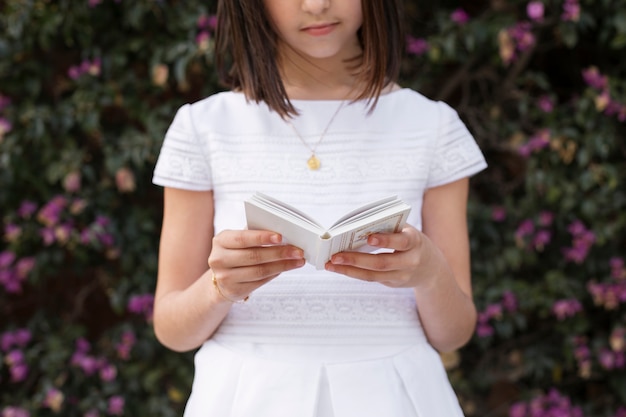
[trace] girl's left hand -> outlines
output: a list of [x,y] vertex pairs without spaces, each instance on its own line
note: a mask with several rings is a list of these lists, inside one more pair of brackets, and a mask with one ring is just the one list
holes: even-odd
[[428,237],[413,227],[407,225],[400,233],[374,234],[368,237],[368,244],[375,247],[392,249],[392,252],[374,254],[357,252],[343,252],[335,254],[326,265],[327,270],[365,281],[378,282],[390,287],[419,287],[431,284],[441,266],[442,258]]

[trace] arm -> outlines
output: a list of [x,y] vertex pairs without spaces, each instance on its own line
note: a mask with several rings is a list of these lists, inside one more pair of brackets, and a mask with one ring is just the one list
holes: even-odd
[[155,295],[154,326],[156,336],[162,344],[174,350],[181,351],[190,350],[199,346],[210,337],[230,309],[230,304],[221,299],[213,289],[207,265],[207,260],[211,251],[213,234],[213,192],[196,192],[165,188],[164,193],[164,215],[160,242],[157,287]]
[[353,253],[335,254],[326,268],[359,279],[379,282],[392,287],[414,287],[420,318],[426,334],[432,346],[441,351],[453,350],[465,344],[471,337],[475,328],[476,312],[472,298],[470,272],[469,243],[467,234],[466,211],[469,179],[463,179],[455,182],[428,190],[425,194],[422,213],[423,221],[423,232],[407,226],[401,233],[371,235],[368,243],[373,246],[394,249],[394,253],[371,254]]
[[453,350],[467,343],[472,336],[476,325],[476,310],[472,296],[469,241],[467,227],[467,204],[469,180],[465,179],[431,189],[426,192],[422,212],[423,232],[433,254],[433,260],[441,269],[440,273],[434,275],[432,280],[417,288],[416,295],[418,308],[423,319],[425,331],[434,346],[443,351]]
[[[225,231],[214,237],[214,201],[212,192],[199,192],[165,188],[164,197],[164,213],[160,244],[157,286],[155,295],[154,324],[155,334],[161,343],[173,350],[184,351],[197,348],[214,333],[230,309],[232,303],[221,294],[231,299],[241,299],[286,270],[304,265],[303,255],[301,251],[289,245],[279,245],[281,236],[269,231]],[[217,291],[212,282],[213,273],[218,279],[222,294]]]

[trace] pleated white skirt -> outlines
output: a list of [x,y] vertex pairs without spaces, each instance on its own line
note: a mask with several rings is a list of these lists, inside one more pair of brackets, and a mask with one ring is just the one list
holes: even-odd
[[463,417],[462,412],[437,352],[425,341],[414,345],[376,346],[312,344],[307,345],[267,344],[208,340],[195,355],[195,376],[191,394],[183,417]]

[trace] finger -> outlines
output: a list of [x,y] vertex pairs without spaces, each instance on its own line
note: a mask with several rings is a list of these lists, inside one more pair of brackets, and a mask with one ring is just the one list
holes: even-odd
[[341,252],[332,256],[330,260],[330,264],[335,267],[344,266],[350,266],[366,270],[373,271],[386,272],[414,268],[417,264],[419,260],[412,252],[400,252],[372,254],[356,252]]
[[412,227],[406,227],[401,232],[393,233],[381,233],[373,234],[368,237],[368,244],[371,246],[383,248],[393,249],[397,251],[406,251],[410,250],[417,245],[421,245],[421,232]]
[[305,259],[295,259],[293,260],[284,260],[254,265],[221,270],[221,269],[214,270],[218,281],[228,288],[232,288],[241,285],[252,284],[253,289],[260,286],[264,280],[273,278],[284,272],[302,267],[305,263]]
[[305,253],[300,249],[291,245],[282,245],[278,246],[272,246],[248,248],[240,249],[215,251],[209,259],[209,263],[212,267],[224,269],[258,265],[284,260],[296,260],[303,259]]
[[216,245],[226,248],[233,249],[237,249],[264,246],[281,244],[282,240],[282,236],[279,234],[274,232],[263,230],[226,230],[221,232],[213,238],[214,248]]
[[368,269],[364,269],[356,266],[348,265],[334,265],[329,262],[326,266],[326,269],[346,276],[368,282],[376,282],[391,287],[401,287],[408,286],[409,278],[405,272],[400,270],[384,271],[377,271]]

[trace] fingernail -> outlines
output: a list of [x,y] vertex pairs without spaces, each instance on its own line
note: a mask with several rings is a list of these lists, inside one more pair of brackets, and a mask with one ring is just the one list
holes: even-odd
[[290,252],[290,257],[296,259],[304,258],[303,257],[304,253],[300,250],[294,250]]
[[325,266],[325,268],[326,270],[331,272],[335,272],[335,269],[333,265],[331,264],[333,263],[327,263]]
[[333,257],[331,261],[334,264],[342,264],[344,262],[344,258],[341,256],[335,256],[337,257]]
[[373,246],[375,246],[379,244],[380,242],[378,238],[374,237],[370,237],[369,240],[369,244]]
[[275,235],[277,234],[270,236],[270,241],[273,243],[280,243],[281,241],[282,240],[280,235]]

